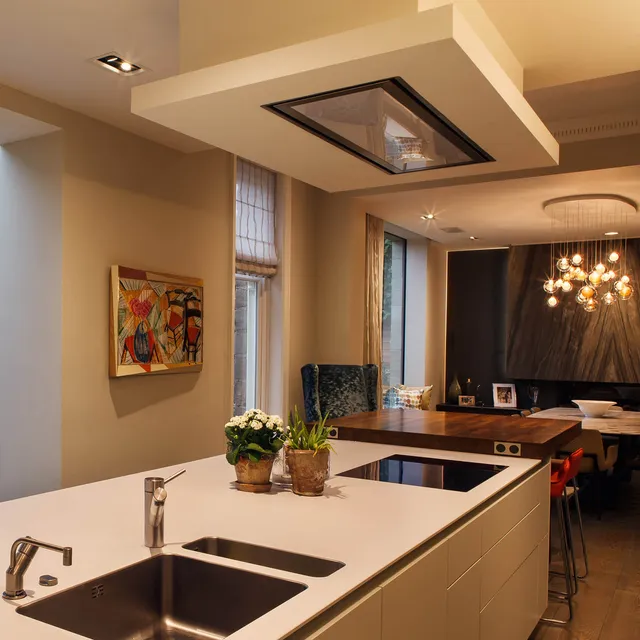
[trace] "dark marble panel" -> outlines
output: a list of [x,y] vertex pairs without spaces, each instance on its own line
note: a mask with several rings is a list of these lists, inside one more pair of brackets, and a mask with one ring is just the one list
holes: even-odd
[[636,278],[640,273],[640,239],[628,240],[625,253],[627,270],[636,291],[629,301],[617,303],[609,307],[603,306],[593,313],[586,313],[575,300],[575,291],[558,295],[561,301],[556,309],[549,308],[545,302],[546,296],[542,288],[545,274],[549,271],[550,249],[549,245],[537,245],[514,247],[509,250],[507,312],[507,375],[516,379],[585,381],[640,384],[640,299]]

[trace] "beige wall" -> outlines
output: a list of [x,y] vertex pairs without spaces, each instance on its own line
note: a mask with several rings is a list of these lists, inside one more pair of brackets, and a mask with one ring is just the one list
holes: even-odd
[[[203,457],[224,451],[222,426],[230,414],[233,218],[233,156],[217,150],[185,155],[5,87],[0,87],[0,105],[62,127],[64,139],[62,222],[63,261],[62,266],[62,484],[67,486]],[[201,277],[205,283],[205,363],[202,373],[113,379],[108,379],[108,274],[111,263]]]
[[[222,426],[230,416],[229,393],[231,310],[232,156],[217,150],[187,156],[100,126],[89,140],[69,132],[66,157],[64,210],[63,295],[64,322],[63,339],[63,484],[69,485],[200,458],[223,452]],[[108,379],[106,368],[108,352],[108,268],[111,263],[203,278],[205,285],[204,366],[201,373]]]
[[431,407],[434,410],[436,403],[444,401],[445,389],[446,320],[447,272],[447,251],[442,245],[430,240],[427,247],[427,307],[426,330],[427,334],[426,343],[426,363],[425,367],[426,379],[429,383],[434,385]]
[[316,241],[316,209],[319,190],[296,180],[292,180],[291,189],[291,226],[289,255],[282,258],[289,261],[290,276],[289,303],[290,314],[289,355],[289,404],[291,408],[296,405],[303,410],[303,399],[300,370],[304,364],[315,361],[317,336],[316,329],[316,304],[317,298],[316,271],[319,248]]
[[181,72],[185,72],[316,38],[383,21],[408,13],[417,11],[418,4],[417,0],[337,0],[325,0],[318,2],[295,0],[236,0],[223,2],[210,0],[180,0],[180,13]]
[[292,186],[290,251],[289,255],[290,283],[289,405],[302,408],[303,402],[300,368],[307,363],[361,364],[363,357],[365,248],[366,212],[359,202],[339,195],[327,193],[293,179]]
[[316,279],[317,285],[317,310],[316,315],[317,331],[317,362],[337,364],[362,364],[364,347],[366,212],[359,201],[335,194],[320,192],[316,219],[317,267]]
[[0,269],[4,275],[0,283],[2,340],[0,347],[3,374],[0,389],[1,418],[0,423],[0,501],[60,488],[61,466],[61,387],[60,376],[62,357],[61,341],[62,311],[61,293],[62,245],[62,135],[55,133],[0,147]]

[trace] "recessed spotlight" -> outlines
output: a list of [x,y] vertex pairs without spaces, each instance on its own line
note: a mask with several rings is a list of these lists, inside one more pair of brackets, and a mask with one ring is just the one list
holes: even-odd
[[144,68],[125,59],[116,53],[113,52],[93,59],[94,63],[95,62],[104,68],[119,74],[128,76],[135,75],[144,71]]
[[475,241],[479,240],[479,238],[475,236],[470,236],[469,238],[470,240]]
[[618,235],[619,232],[615,231],[611,231],[603,233],[605,234],[603,235],[607,236],[613,236]]
[[435,217],[436,216],[432,213],[428,213],[430,214],[422,215],[421,218],[423,220],[433,220]]

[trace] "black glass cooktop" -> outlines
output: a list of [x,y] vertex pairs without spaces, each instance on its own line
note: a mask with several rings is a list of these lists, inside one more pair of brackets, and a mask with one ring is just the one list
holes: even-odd
[[505,466],[459,461],[426,458],[403,455],[395,455],[337,474],[341,476],[385,482],[426,487],[463,492],[467,492],[504,470]]

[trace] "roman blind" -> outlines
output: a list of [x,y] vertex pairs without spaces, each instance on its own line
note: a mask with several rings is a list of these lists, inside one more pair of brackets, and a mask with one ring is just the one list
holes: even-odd
[[276,174],[262,167],[238,158],[237,163],[236,190],[236,272],[266,277],[270,277],[276,274],[278,260],[276,248],[276,227],[275,204]]

